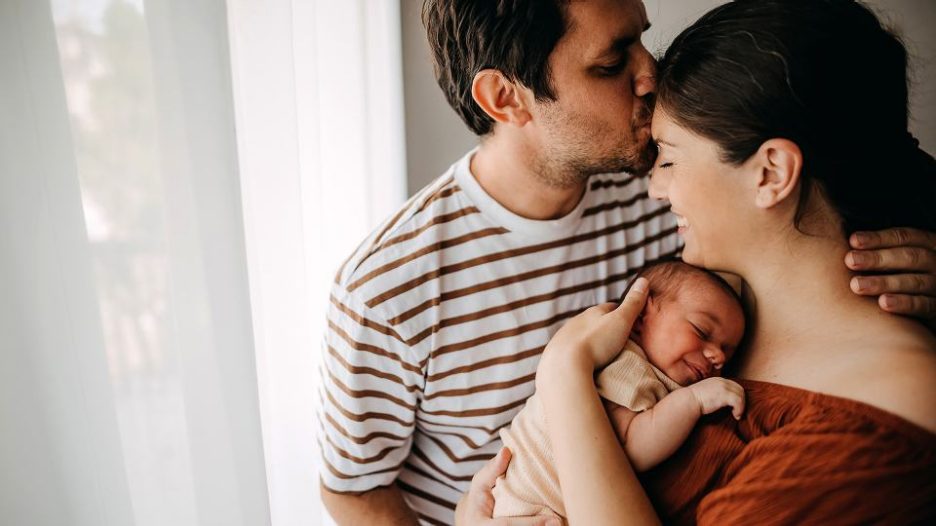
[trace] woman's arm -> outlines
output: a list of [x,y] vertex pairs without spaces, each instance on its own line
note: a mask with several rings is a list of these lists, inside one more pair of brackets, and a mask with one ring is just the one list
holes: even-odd
[[594,371],[612,360],[626,344],[632,325],[646,302],[647,283],[642,277],[633,286],[619,308],[609,304],[594,307],[569,321],[553,338],[547,346],[537,372],[536,382],[537,392],[541,398],[569,524],[658,524],[659,520],[615,435],[596,390],[593,377]]

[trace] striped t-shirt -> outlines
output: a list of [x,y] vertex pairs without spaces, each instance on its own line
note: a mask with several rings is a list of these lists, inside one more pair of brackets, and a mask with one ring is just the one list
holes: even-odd
[[542,349],[564,321],[592,305],[619,299],[629,279],[645,264],[677,255],[680,247],[674,218],[666,205],[647,197],[647,179],[619,173],[591,177],[584,197],[573,211],[558,220],[530,220],[513,214],[488,196],[469,172],[470,152],[438,179],[414,196],[391,218],[367,238],[339,271],[331,295],[323,355],[320,417],[323,458],[322,482],[330,491],[358,493],[396,482],[424,524],[452,524],[454,507],[473,475],[501,446],[497,431],[508,424],[534,390],[534,374]]

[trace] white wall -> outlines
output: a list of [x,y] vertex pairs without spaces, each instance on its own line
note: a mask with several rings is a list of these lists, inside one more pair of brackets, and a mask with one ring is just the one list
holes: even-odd
[[[408,176],[408,188],[410,195],[440,174],[456,159],[478,141],[448,105],[433,76],[429,49],[420,19],[422,0],[401,0]],[[912,131],[929,153],[936,153],[936,30],[936,3],[932,0],[868,0],[869,4],[900,30],[914,59],[913,88],[911,99]],[[649,50],[655,54],[663,50],[676,34],[709,9],[721,4],[723,0],[644,0],[653,27],[644,37]]]

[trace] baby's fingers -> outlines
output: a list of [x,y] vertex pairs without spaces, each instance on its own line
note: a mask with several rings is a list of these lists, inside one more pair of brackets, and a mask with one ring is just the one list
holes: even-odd
[[745,399],[743,390],[739,392],[732,390],[730,393],[728,403],[732,408],[732,415],[736,420],[740,420],[745,408]]

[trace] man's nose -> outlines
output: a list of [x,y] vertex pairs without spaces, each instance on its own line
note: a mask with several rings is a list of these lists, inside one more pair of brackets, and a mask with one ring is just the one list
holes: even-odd
[[655,61],[651,53],[641,46],[641,50],[638,57],[640,63],[638,71],[634,79],[634,94],[638,97],[643,98],[656,92],[656,66]]
[[656,78],[652,75],[640,75],[635,78],[634,85],[634,92],[636,96],[642,98],[655,93],[656,89]]

